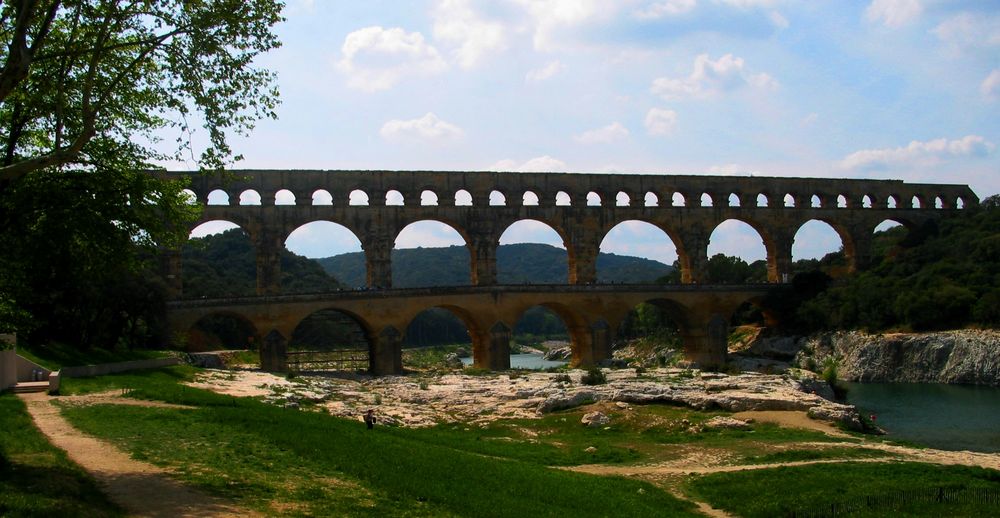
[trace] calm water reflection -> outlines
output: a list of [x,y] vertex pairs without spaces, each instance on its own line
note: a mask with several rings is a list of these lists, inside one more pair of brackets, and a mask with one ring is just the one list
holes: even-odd
[[876,415],[876,423],[889,432],[891,438],[901,439],[940,449],[1000,452],[1000,388],[935,384],[899,383],[845,383],[848,387],[848,401],[866,413]]

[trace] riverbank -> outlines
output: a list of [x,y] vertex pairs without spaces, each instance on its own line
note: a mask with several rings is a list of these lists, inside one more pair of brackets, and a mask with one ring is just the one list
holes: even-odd
[[813,370],[820,370],[831,361],[836,364],[839,378],[847,381],[876,382],[939,383],[1000,386],[1000,331],[971,329],[926,333],[889,333],[869,334],[857,331],[819,333],[809,336],[753,337],[738,348],[737,358],[760,358],[779,364],[794,365]]

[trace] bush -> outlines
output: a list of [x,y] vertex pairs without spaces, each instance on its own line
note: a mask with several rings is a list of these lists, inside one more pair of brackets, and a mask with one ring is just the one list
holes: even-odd
[[572,380],[568,374],[559,374],[553,378],[553,381],[559,383],[572,383]]
[[581,377],[581,383],[585,385],[596,385],[605,384],[607,380],[606,376],[600,368],[592,367]]
[[846,398],[847,388],[839,382],[838,373],[838,368],[839,364],[838,360],[831,356],[826,358],[824,361],[824,368],[821,374],[821,378],[829,384],[833,391],[835,396],[838,400],[842,400]]

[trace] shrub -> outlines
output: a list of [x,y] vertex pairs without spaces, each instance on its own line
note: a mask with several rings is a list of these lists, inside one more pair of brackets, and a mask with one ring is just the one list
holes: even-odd
[[581,381],[584,385],[596,385],[605,384],[607,380],[606,376],[600,368],[592,367],[582,376]]
[[553,381],[559,383],[572,383],[572,380],[568,374],[559,374],[553,378]]
[[838,373],[838,367],[839,363],[837,359],[831,356],[826,358],[824,361],[824,368],[821,374],[821,378],[829,384],[833,391],[835,396],[839,400],[845,399],[847,392],[847,388],[839,382]]

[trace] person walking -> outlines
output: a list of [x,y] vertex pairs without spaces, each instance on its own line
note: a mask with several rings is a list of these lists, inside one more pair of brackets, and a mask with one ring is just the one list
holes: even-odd
[[367,427],[367,429],[372,430],[376,421],[373,409],[368,409],[364,416],[364,421]]

